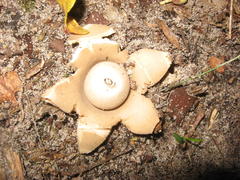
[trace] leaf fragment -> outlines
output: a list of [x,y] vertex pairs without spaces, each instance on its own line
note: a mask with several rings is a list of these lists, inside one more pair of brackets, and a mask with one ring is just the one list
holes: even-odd
[[157,23],[159,26],[159,27],[163,32],[163,33],[171,44],[173,45],[178,49],[180,49],[180,44],[177,37],[171,30],[163,20],[157,19]]
[[15,95],[16,92],[20,91],[22,84],[20,79],[18,75],[15,71],[11,71],[1,76],[0,77],[0,103],[4,102],[5,101],[9,101],[14,105],[18,104],[17,103],[17,101]]
[[61,7],[64,11],[65,15],[67,15],[73,7],[76,1],[77,0],[57,0],[57,1]]
[[[214,56],[213,56],[209,58],[208,61],[211,68],[215,68],[224,62],[224,59],[222,58],[218,58]],[[215,70],[220,73],[224,73],[224,66],[220,66],[222,67],[219,67]]]
[[42,58],[41,62],[34,66],[29,70],[27,71],[25,77],[26,75],[26,79],[29,79],[41,71],[45,63],[45,62]]
[[173,4],[177,5],[181,5],[187,3],[188,0],[164,0],[159,3],[162,5],[167,4],[172,2]]
[[186,138],[184,139],[188,141],[197,143],[198,142],[202,142],[204,140],[195,138],[183,137]]
[[85,29],[80,26],[77,22],[76,20],[71,17],[70,16],[67,20],[66,27],[66,31],[69,33],[81,35],[84,34],[88,34],[89,32]]
[[179,144],[183,144],[185,141],[185,139],[181,136],[175,133],[174,132],[173,136],[175,139]]
[[174,132],[173,136],[178,143],[181,144],[185,143],[187,141],[192,143],[196,143],[201,142],[204,140],[195,138],[185,137],[181,136],[175,133]]

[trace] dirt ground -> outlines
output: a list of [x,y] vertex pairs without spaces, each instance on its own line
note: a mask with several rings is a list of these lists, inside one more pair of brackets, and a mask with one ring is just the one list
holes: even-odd
[[[172,4],[160,5],[158,0],[91,0],[81,1],[82,5],[79,16],[81,24],[97,23],[110,25],[116,32],[110,39],[115,40],[131,53],[142,48],[149,48],[171,52],[173,64],[165,79],[148,90],[146,96],[150,97],[161,115],[162,133],[146,136],[138,136],[128,131],[126,127],[120,124],[115,127],[107,140],[95,151],[88,155],[79,155],[76,137],[76,125],[77,115],[65,113],[53,106],[42,101],[41,94],[49,87],[61,79],[72,74],[73,70],[67,66],[74,48],[66,42],[68,34],[64,33],[63,12],[55,0],[32,1],[28,0],[0,0],[0,63],[1,75],[11,71],[17,72],[23,86],[16,94],[17,103],[13,105],[10,101],[1,102],[0,107],[0,179],[127,179],[131,180],[152,179],[240,179],[240,61],[237,60],[225,66],[222,74],[216,71],[209,73],[196,82],[186,85],[182,88],[173,89],[162,92],[163,87],[175,80],[184,79],[209,69],[209,57],[215,56],[226,61],[240,54],[240,0],[234,0],[233,11],[230,11],[230,0],[189,0],[186,4],[177,6]],[[194,145],[190,143],[180,144],[173,138],[173,133],[204,140],[199,144]],[[170,42],[159,25],[159,19],[167,26],[177,38],[179,46]],[[229,27],[230,15],[232,15],[231,39],[229,37]],[[215,111],[219,116],[213,116]]]

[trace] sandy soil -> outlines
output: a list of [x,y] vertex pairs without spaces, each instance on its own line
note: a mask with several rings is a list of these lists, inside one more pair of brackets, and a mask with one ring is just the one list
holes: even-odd
[[[55,179],[128,179],[132,180],[145,179],[240,179],[240,173],[240,70],[239,59],[226,66],[223,73],[215,72],[209,73],[197,82],[184,86],[185,89],[174,89],[164,92],[160,90],[174,80],[185,79],[210,68],[208,61],[209,57],[214,56],[222,58],[226,61],[240,54],[240,26],[239,1],[234,1],[232,25],[232,36],[229,40],[229,27],[230,3],[226,0],[189,0],[187,4],[179,6],[171,4],[161,6],[157,0],[87,0],[81,8],[81,24],[95,23],[108,24],[117,32],[109,38],[115,40],[131,53],[142,48],[149,48],[171,52],[174,63],[163,81],[150,88],[146,95],[151,98],[162,117],[162,132],[155,135],[139,136],[133,134],[120,124],[115,127],[106,142],[90,155],[79,155],[76,138],[76,114],[68,114],[42,101],[40,96],[46,89],[62,78],[70,75],[74,72],[67,65],[74,48],[66,42],[68,35],[64,33],[63,16],[62,10],[54,0],[44,0],[40,1],[22,0],[18,2],[14,0],[1,0],[0,5],[0,63],[1,75],[10,71],[17,72],[24,86],[17,94],[18,105],[13,106],[10,102],[1,102],[0,107],[0,179]],[[179,44],[178,48],[167,39],[158,24],[158,20],[162,20],[177,37]],[[203,139],[202,143],[195,145],[189,143],[181,145],[173,138],[172,133]],[[195,99],[192,103],[180,105],[187,109],[180,110],[180,115],[172,111],[172,102],[177,98],[186,103],[188,97]],[[44,60],[44,67],[38,67],[37,74],[31,75],[32,69]],[[210,124],[210,118],[213,111],[218,112],[218,116]],[[179,96],[171,96],[172,92]],[[193,125],[195,130],[191,131]]]

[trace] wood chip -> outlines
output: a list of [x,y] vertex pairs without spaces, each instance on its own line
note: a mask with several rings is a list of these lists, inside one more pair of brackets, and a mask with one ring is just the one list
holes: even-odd
[[190,87],[187,89],[187,92],[191,95],[196,96],[207,92],[208,88],[207,86],[196,85],[195,87],[194,85]]
[[194,107],[196,102],[197,102],[198,98],[197,98],[193,96],[188,95],[185,88],[178,88],[173,91],[172,92],[169,97],[169,103],[168,108],[170,111],[169,110],[169,115],[173,117],[176,121],[177,125],[180,125],[182,121],[182,120],[187,113],[188,111],[189,113],[190,109]]
[[44,66],[45,62],[44,60],[41,60],[41,62],[34,66],[29,70],[27,72],[25,76],[27,80],[28,79],[29,79],[33,76],[40,72]]
[[24,54],[28,54],[27,55],[30,59],[33,58],[33,50],[32,37],[29,35],[24,35],[23,38],[24,41],[27,45],[26,49],[24,49]]
[[229,84],[233,84],[233,83],[236,79],[236,77],[231,77],[228,81]]
[[205,111],[201,108],[199,108],[197,112],[196,117],[193,123],[191,128],[190,129],[187,134],[187,137],[191,137],[194,133],[197,128],[202,120],[204,119],[205,115]]
[[212,111],[210,116],[208,129],[211,129],[213,125],[216,121],[218,117],[219,113],[217,109],[215,107]]
[[15,93],[21,90],[22,84],[22,83],[18,75],[15,71],[12,71],[0,76],[0,103],[4,102],[5,101],[9,101],[14,105],[18,104],[17,103],[16,96],[15,98]]
[[195,121],[192,127],[194,128],[195,131],[197,127],[200,123],[204,117],[205,116],[205,112],[203,111],[199,111],[197,114]]
[[178,49],[180,49],[180,44],[177,37],[171,30],[163,20],[157,19],[156,22],[157,20],[157,24],[158,24],[160,29],[161,29],[168,40],[168,41]]

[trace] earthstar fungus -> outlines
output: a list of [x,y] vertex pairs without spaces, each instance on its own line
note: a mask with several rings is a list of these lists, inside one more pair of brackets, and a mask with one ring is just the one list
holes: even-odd
[[[167,71],[171,64],[171,59],[168,53],[160,51],[148,49],[142,49],[130,55],[125,51],[121,51],[118,43],[114,41],[98,38],[100,39],[90,39],[81,43],[74,53],[69,65],[76,69],[75,73],[69,77],[59,81],[54,86],[49,88],[42,96],[44,100],[58,107],[62,110],[68,113],[75,111],[79,116],[77,124],[77,136],[80,153],[89,153],[102,144],[110,132],[112,127],[120,122],[125,125],[132,132],[138,134],[149,134],[153,133],[154,129],[159,122],[159,117],[158,113],[150,99],[142,95],[146,92],[148,87],[152,86],[160,80]],[[136,64],[131,69],[129,74],[123,65],[125,63],[132,63]],[[136,91],[130,88],[131,81],[135,81],[137,86]]]

